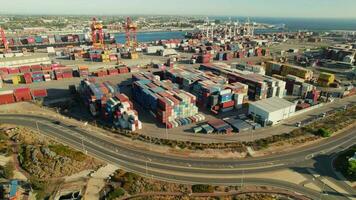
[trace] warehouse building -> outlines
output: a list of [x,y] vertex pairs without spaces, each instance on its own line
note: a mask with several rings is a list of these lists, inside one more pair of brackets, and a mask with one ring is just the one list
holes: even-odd
[[286,100],[276,97],[271,97],[273,98],[265,99],[260,101],[254,102],[249,104],[249,114],[253,116],[254,116],[255,120],[265,126],[266,125],[273,125],[277,124],[283,120],[288,118],[292,116],[295,112],[296,108],[296,104],[290,102]]

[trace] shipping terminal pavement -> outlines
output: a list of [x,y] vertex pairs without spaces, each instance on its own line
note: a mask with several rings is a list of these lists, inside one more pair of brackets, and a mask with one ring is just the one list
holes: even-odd
[[[164,154],[150,151],[146,149],[133,148],[133,147],[118,141],[112,142],[113,140],[109,137],[94,131],[85,130],[79,127],[65,123],[55,123],[56,119],[34,115],[6,114],[0,114],[0,123],[12,124],[27,127],[37,131],[44,135],[82,151],[94,157],[116,165],[126,170],[151,178],[172,182],[188,184],[235,185],[247,185],[272,186],[293,191],[297,193],[305,195],[312,199],[356,199],[356,194],[354,189],[337,176],[332,165],[332,158],[339,152],[346,149],[355,144],[356,140],[356,130],[354,129],[344,132],[322,141],[316,145],[301,148],[290,152],[277,154],[259,158],[235,159],[217,159],[191,158]],[[345,191],[343,194],[324,184],[322,193],[297,184],[293,184],[289,182],[272,179],[244,177],[244,176],[277,171],[286,169],[290,169],[313,179],[318,179],[325,178]],[[311,174],[309,171],[314,171],[319,175]]]

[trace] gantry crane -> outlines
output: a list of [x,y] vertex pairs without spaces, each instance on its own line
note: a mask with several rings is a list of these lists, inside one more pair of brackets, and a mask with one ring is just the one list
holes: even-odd
[[4,52],[8,52],[9,50],[8,41],[7,41],[4,29],[0,27],[0,33],[2,45],[4,46]]
[[101,49],[105,47],[104,42],[104,38],[103,25],[99,22],[98,22],[96,18],[93,18],[91,26],[91,34],[93,46],[95,48],[99,48]]
[[136,49],[138,45],[137,40],[137,24],[133,23],[130,17],[127,17],[126,22],[124,25],[124,27],[126,34],[126,41],[125,46],[129,51],[129,57],[132,59],[134,59],[138,58],[138,53],[137,55]]

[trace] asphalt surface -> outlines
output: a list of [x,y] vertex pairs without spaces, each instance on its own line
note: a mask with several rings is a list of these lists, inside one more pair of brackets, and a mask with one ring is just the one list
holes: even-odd
[[[290,190],[306,195],[313,199],[330,199],[346,199],[351,196],[356,198],[355,191],[346,184],[335,176],[330,161],[332,155],[354,144],[356,140],[356,130],[346,132],[322,141],[317,145],[300,149],[287,153],[283,153],[261,158],[238,159],[198,159],[179,157],[157,153],[130,147],[119,142],[114,142],[108,137],[67,124],[62,123],[56,124],[54,120],[38,116],[20,115],[0,115],[0,123],[6,123],[24,126],[37,130],[41,133],[93,156],[119,166],[127,170],[140,174],[144,176],[167,181],[191,184],[202,183],[216,185],[246,185],[244,184],[273,186]],[[317,192],[299,185],[287,182],[270,179],[244,178],[244,175],[269,172],[286,169],[292,169],[299,173],[307,173],[303,170],[306,168],[312,168],[317,172],[340,187],[345,189],[349,194],[341,194],[328,187],[323,187],[327,194],[321,194]]]

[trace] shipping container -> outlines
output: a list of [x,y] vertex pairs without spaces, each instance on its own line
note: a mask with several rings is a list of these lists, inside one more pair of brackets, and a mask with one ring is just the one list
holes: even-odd
[[9,90],[7,91],[0,91],[0,105],[3,104],[10,104],[15,102],[15,98],[14,95],[13,90]]

